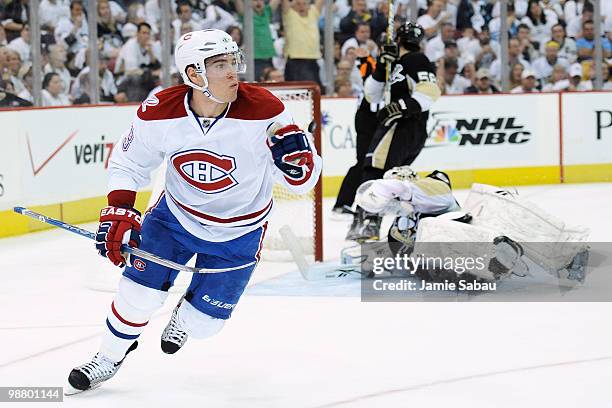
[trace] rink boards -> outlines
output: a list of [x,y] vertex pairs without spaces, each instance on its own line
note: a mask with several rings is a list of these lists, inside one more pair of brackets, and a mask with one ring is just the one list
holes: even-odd
[[[612,181],[612,92],[590,92],[586,93],[559,93],[524,95],[444,96],[434,106],[430,115],[426,147],[413,165],[416,170],[424,172],[439,169],[450,173],[455,188],[467,187],[474,182],[502,185],[547,184],[565,182]],[[37,223],[12,214],[10,208],[15,205],[31,206],[46,214],[75,223],[95,219],[99,209],[105,202],[107,164],[113,147],[128,129],[135,110],[135,105],[10,110],[0,111],[3,147],[0,151],[0,236],[14,235],[42,228]],[[324,196],[334,196],[347,169],[354,164],[355,134],[353,119],[357,104],[356,99],[324,98],[322,102],[322,146],[324,165]],[[148,200],[148,194],[139,194],[138,206],[142,210]]]

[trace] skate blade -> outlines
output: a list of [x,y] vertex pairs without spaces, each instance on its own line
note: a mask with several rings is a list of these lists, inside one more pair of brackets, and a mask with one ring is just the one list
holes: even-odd
[[91,387],[85,390],[80,390],[73,387],[68,383],[64,388],[64,395],[66,396],[70,396],[83,393],[88,392],[97,388],[100,387],[101,383],[93,387]]

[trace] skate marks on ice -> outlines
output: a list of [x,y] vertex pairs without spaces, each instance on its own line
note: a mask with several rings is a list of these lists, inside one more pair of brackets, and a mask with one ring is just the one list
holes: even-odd
[[318,406],[311,408],[329,408],[347,406],[357,407],[358,406],[376,406],[376,400],[381,401],[389,402],[391,398],[395,397],[406,402],[407,396],[400,395],[410,392],[423,390],[436,387],[486,379],[492,377],[509,375],[534,371],[560,368],[604,362],[609,364],[612,360],[612,355],[585,359],[574,360],[512,368],[492,371],[455,377],[401,387],[378,391]]

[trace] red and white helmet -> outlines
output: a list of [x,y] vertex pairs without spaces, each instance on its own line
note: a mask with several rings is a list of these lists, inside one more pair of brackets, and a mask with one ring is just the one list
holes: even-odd
[[[236,58],[235,68],[237,73],[243,73],[247,70],[242,53],[235,42],[230,35],[223,31],[215,29],[208,29],[206,30],[194,31],[182,35],[175,47],[175,63],[182,76],[184,83],[196,89],[201,91],[210,98],[220,103],[208,90],[208,79],[206,75],[205,60],[208,58],[219,55],[228,54]],[[191,81],[187,75],[186,71],[188,66],[193,66],[196,72],[201,75],[204,81],[204,86],[199,86]]]

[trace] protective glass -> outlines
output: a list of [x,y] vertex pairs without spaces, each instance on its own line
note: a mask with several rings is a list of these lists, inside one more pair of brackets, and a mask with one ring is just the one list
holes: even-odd
[[228,74],[233,73],[241,74],[246,72],[246,64],[241,50],[236,52],[208,58],[205,62],[206,77],[211,78],[222,78],[227,76]]

